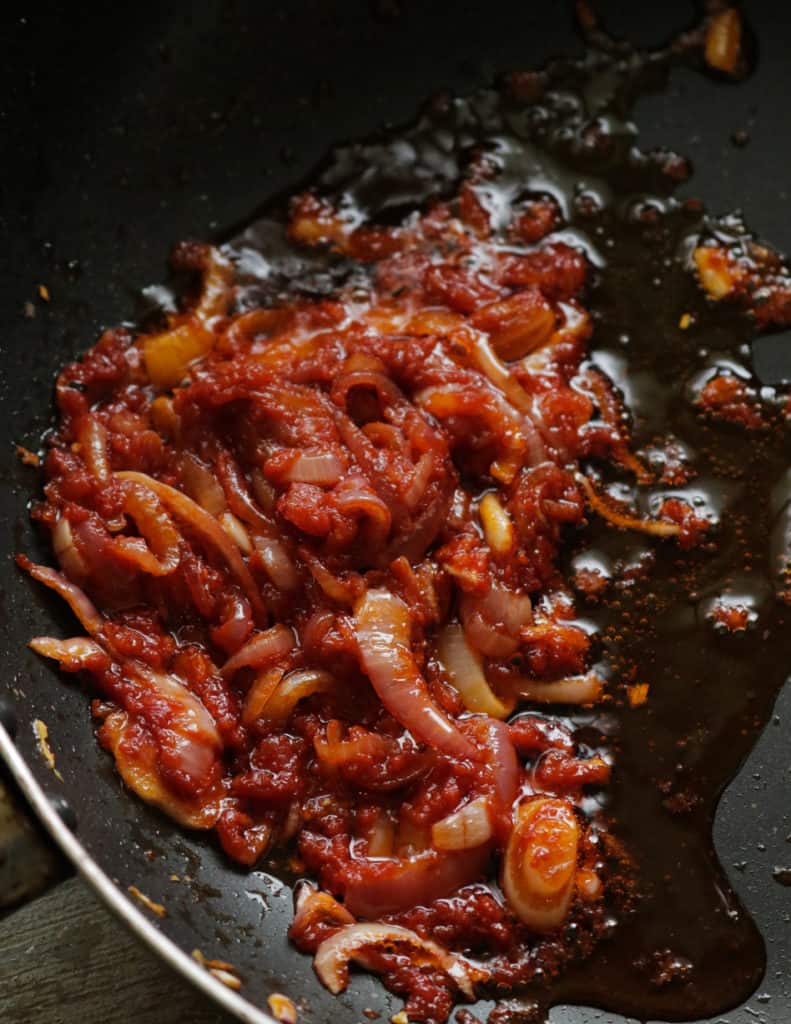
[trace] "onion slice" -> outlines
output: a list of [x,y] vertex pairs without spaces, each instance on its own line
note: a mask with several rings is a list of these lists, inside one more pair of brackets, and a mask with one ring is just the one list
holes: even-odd
[[140,537],[118,537],[112,544],[118,555],[142,572],[157,577],[171,574],[178,567],[180,560],[180,536],[157,496],[148,488],[135,483],[125,485],[123,509],[135,521]]
[[284,724],[293,710],[300,701],[316,693],[332,691],[336,686],[336,680],[330,673],[319,669],[302,669],[290,673],[282,679],[262,709],[262,717],[268,721]]
[[69,672],[101,670],[107,667],[110,662],[109,656],[99,644],[86,637],[76,637],[63,640],[51,637],[36,637],[29,641],[29,647],[40,656],[56,660],[63,671]]
[[95,635],[101,632],[105,620],[86,594],[62,574],[46,566],[34,564],[26,556],[19,556],[16,563],[26,571],[36,580],[53,590],[66,601],[81,624],[90,635]]
[[253,637],[229,659],[223,665],[220,673],[224,680],[229,680],[240,668],[249,667],[259,668],[269,663],[276,661],[290,652],[294,646],[294,637],[292,631],[282,624],[278,624],[267,630],[259,633]]
[[521,772],[519,762],[509,729],[505,722],[490,719],[487,724],[491,754],[491,761],[494,778],[494,791],[501,814],[510,826],[512,820],[513,808],[518,793]]
[[59,563],[64,572],[71,578],[83,578],[89,574],[89,567],[85,560],[76,547],[70,522],[64,515],[60,515],[52,530],[52,541],[54,550]]
[[437,899],[444,898],[463,886],[478,881],[486,869],[489,860],[490,846],[485,844],[469,850],[445,851],[428,850],[410,857],[389,859],[355,858],[350,865],[350,879],[344,887],[344,903],[348,910],[357,917],[373,919],[430,903]]
[[516,690],[520,697],[533,702],[576,705],[586,705],[598,702],[604,689],[604,682],[595,672],[591,671],[583,675],[567,677],[556,681],[546,682],[525,678],[516,682]]
[[424,964],[443,971],[468,999],[474,999],[474,985],[488,978],[489,972],[459,955],[451,953],[430,940],[421,938],[417,933],[397,925],[365,923],[347,925],[319,945],[314,960],[314,968],[320,980],[335,995],[347,988],[349,980],[348,964],[351,959],[365,964],[365,951],[373,946],[382,952],[408,946],[411,963]]
[[481,657],[470,645],[460,624],[449,624],[440,631],[437,648],[440,660],[448,675],[452,684],[460,694],[465,705],[469,711],[485,714],[497,719],[505,719],[513,708],[499,699],[492,690],[485,676]]
[[540,798],[522,804],[517,813],[515,826],[508,843],[502,871],[502,888],[512,910],[529,927],[538,933],[556,930],[566,918],[574,890],[579,839],[579,827],[573,808],[568,801],[552,798]]
[[478,760],[478,753],[473,745],[431,700],[426,684],[420,673],[410,650],[410,613],[402,600],[385,590],[371,590],[365,594],[355,607],[355,629],[362,666],[377,694],[388,711],[420,741],[453,757]]
[[310,483],[322,486],[331,486],[339,481],[346,468],[344,462],[337,454],[330,452],[314,452],[302,451],[297,453],[289,466],[280,476],[280,482],[295,482]]
[[123,471],[115,474],[116,478],[132,481],[152,490],[166,507],[182,519],[200,536],[219,552],[225,560],[257,613],[262,617],[266,617],[266,610],[258,588],[238,549],[217,521],[198,504],[182,492],[146,474],[133,471]]
[[481,796],[464,805],[456,811],[432,825],[432,845],[439,850],[457,850],[474,848],[488,842],[493,834],[488,798]]

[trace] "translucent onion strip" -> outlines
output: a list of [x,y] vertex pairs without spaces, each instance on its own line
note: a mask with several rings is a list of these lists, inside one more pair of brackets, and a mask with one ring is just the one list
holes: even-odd
[[319,945],[314,961],[314,968],[321,981],[335,995],[347,988],[349,980],[348,964],[352,959],[365,965],[365,953],[371,946],[381,953],[405,948],[409,950],[410,961],[414,964],[429,966],[444,972],[467,998],[474,999],[474,984],[486,979],[488,972],[460,956],[449,952],[432,941],[421,938],[417,933],[397,925],[364,923],[347,925]]
[[164,576],[174,572],[180,562],[180,535],[156,495],[149,488],[133,483],[127,483],[124,489],[123,511],[133,518],[141,537],[118,536],[113,543],[114,550],[136,568],[152,576]]
[[500,555],[508,554],[513,550],[515,543],[513,524],[508,513],[499,500],[496,494],[490,492],[483,497],[479,506],[479,514],[486,542],[494,553]]
[[459,692],[468,710],[500,719],[506,718],[513,709],[513,706],[501,701],[492,690],[485,676],[481,657],[468,642],[463,629],[460,624],[450,624],[443,628],[439,634],[437,646],[438,655],[453,685]]
[[83,460],[95,478],[102,483],[109,481],[111,474],[107,453],[107,433],[105,427],[95,416],[89,414],[81,419],[78,431],[78,438],[82,451]]
[[223,489],[213,473],[194,454],[187,452],[182,456],[181,471],[184,486],[188,494],[203,508],[212,515],[216,517],[221,515],[226,509],[226,499]]
[[279,478],[285,482],[295,482],[310,483],[322,486],[331,486],[339,481],[346,468],[343,460],[333,453],[319,453],[299,452],[293,462]]
[[166,507],[186,522],[200,536],[220,553],[237,579],[256,612],[262,617],[266,617],[266,610],[257,586],[239,551],[216,520],[183,492],[145,474],[133,471],[126,471],[115,474],[118,479],[133,481],[147,487],[155,493]]
[[241,520],[232,513],[226,511],[219,517],[219,521],[224,530],[244,555],[251,555],[254,549],[250,536]]
[[246,695],[242,709],[242,720],[244,725],[249,728],[261,717],[269,700],[282,679],[285,672],[280,668],[272,668],[259,674],[255,679]]
[[359,647],[362,666],[379,698],[390,713],[419,740],[451,756],[477,760],[477,752],[473,745],[433,702],[410,649],[411,619],[409,611],[402,600],[385,590],[369,590],[355,607],[355,631]]
[[86,637],[76,637],[63,640],[50,637],[36,637],[29,642],[29,646],[33,651],[41,656],[56,660],[64,671],[71,672],[103,668],[108,666],[110,661],[109,657],[103,648],[96,642]]
[[89,567],[75,545],[73,534],[69,520],[62,514],[58,519],[52,531],[52,541],[55,554],[62,569],[71,577],[81,578],[88,575]]
[[263,566],[270,580],[278,590],[288,592],[297,589],[300,581],[298,572],[284,544],[275,537],[258,535],[253,538],[254,545],[259,554]]
[[473,848],[488,842],[494,833],[489,811],[489,800],[482,796],[475,799],[436,823],[432,827],[432,845],[439,850],[457,850]]
[[306,669],[293,672],[284,677],[264,707],[263,714],[267,721],[284,724],[299,701],[319,692],[328,692],[335,688],[337,682],[330,673],[317,669]]
[[295,642],[293,633],[289,628],[281,624],[277,624],[271,628],[254,636],[224,664],[221,670],[221,676],[228,681],[240,668],[249,667],[259,668],[267,664],[278,660],[290,652]]
[[516,690],[520,697],[533,702],[575,705],[587,705],[597,703],[604,691],[604,680],[592,671],[583,675],[567,677],[559,680],[548,682],[522,678],[516,685]]
[[85,593],[60,573],[48,567],[35,564],[25,557],[17,557],[18,564],[36,580],[58,593],[68,604],[73,612],[87,632],[92,635],[100,633],[104,624],[104,619],[100,613]]

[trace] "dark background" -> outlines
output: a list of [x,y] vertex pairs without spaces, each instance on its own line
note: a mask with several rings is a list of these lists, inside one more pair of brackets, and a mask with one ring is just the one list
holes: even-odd
[[[0,642],[7,700],[16,706],[17,741],[47,792],[65,797],[76,817],[78,834],[96,859],[125,886],[132,882],[170,908],[162,928],[189,952],[194,946],[243,967],[251,997],[261,1002],[272,988],[310,999],[303,1021],[358,1020],[361,1006],[385,1007],[378,983],[361,976],[339,1004],[320,989],[306,960],[289,951],[282,933],[290,917],[290,895],[261,873],[240,874],[219,857],[212,844],[182,834],[150,809],[129,798],[94,743],[85,698],[24,649],[28,636],[68,622],[62,610],[17,575],[9,558],[18,549],[42,553],[27,523],[26,502],[38,484],[35,471],[19,467],[13,443],[34,447],[50,416],[52,377],[63,362],[92,344],[101,328],[132,317],[136,290],[162,277],[168,249],[180,237],[208,237],[243,220],[269,195],[292,186],[306,175],[333,142],[365,135],[387,123],[410,119],[426,96],[444,87],[466,92],[504,70],[537,66],[554,54],[579,51],[569,3],[447,2],[294,0],[286,4],[201,1],[187,5],[35,4],[0,15],[0,420],[2,439]],[[789,102],[791,98],[791,12],[785,3],[757,0],[743,4],[760,42],[758,71],[738,87],[677,70],[666,93],[641,99],[636,112],[643,145],[668,144],[693,158],[696,174],[684,191],[702,195],[715,213],[742,206],[749,223],[780,249],[791,250]],[[754,756],[722,804],[715,834],[736,888],[769,939],[770,964],[761,999],[721,1020],[787,1024],[791,1006],[785,975],[791,954],[791,891],[772,882],[773,866],[791,866],[788,784],[791,761],[791,694],[786,693]],[[695,19],[692,3],[597,3],[611,30],[646,44],[658,44]],[[64,783],[58,783],[43,765],[32,740],[32,718],[46,720]],[[593,1021],[591,1014],[560,1010],[552,1021]],[[749,145],[738,149],[730,139],[739,129],[749,133]],[[171,871],[195,880],[179,889],[167,880]]]

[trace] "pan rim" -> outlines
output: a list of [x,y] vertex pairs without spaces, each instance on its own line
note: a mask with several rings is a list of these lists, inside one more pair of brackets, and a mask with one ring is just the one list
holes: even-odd
[[5,726],[0,721],[0,755],[38,819],[66,856],[108,909],[145,945],[164,962],[222,1008],[246,1024],[278,1024],[273,1017],[216,979],[171,939],[163,933],[138,909],[121,889],[91,856],[61,818],[19,751]]

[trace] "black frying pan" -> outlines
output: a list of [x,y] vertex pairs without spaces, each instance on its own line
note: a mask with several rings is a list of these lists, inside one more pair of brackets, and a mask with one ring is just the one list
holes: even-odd
[[[579,51],[570,5],[492,0],[420,3],[415,0],[290,0],[285,5],[202,0],[173,10],[164,5],[36,5],[3,15],[2,126],[1,414],[4,433],[2,513],[4,579],[0,631],[4,668],[0,752],[52,833],[112,906],[153,948],[244,1020],[262,1022],[268,993],[280,990],[302,1004],[302,1022],[359,1021],[366,1006],[390,1015],[397,1008],[375,979],[362,974],[339,1001],[328,995],[284,936],[292,914],[290,891],[262,872],[243,873],[223,858],[210,840],[183,832],[127,793],[94,739],[85,696],[25,649],[29,636],[69,625],[62,607],[14,573],[10,557],[20,549],[44,560],[48,556],[28,522],[26,505],[39,480],[15,458],[14,441],[33,448],[50,421],[52,381],[58,367],[94,342],[101,327],[134,316],[134,291],[162,276],[164,256],[175,239],[209,236],[242,220],[268,195],[295,185],[333,142],[370,133],[384,122],[409,119],[426,96],[443,87],[467,92],[502,70],[539,66],[549,55]],[[758,37],[761,58],[752,79],[734,88],[677,70],[666,93],[641,100],[637,112],[645,145],[669,144],[692,157],[696,171],[691,188],[716,212],[743,205],[749,223],[782,250],[791,251],[788,108],[791,91],[791,13],[784,3],[755,0],[744,5]],[[740,896],[767,940],[768,968],[759,999],[719,1019],[784,1024],[791,1019],[788,965],[791,960],[791,891],[772,882],[773,867],[791,865],[788,783],[791,693],[785,692],[756,750],[721,802],[714,831],[719,854]],[[692,4],[669,0],[659,5],[607,2],[598,5],[612,30],[645,44],[659,42],[694,19]],[[219,984],[188,956],[194,948],[234,964],[245,980],[242,997]],[[55,778],[37,750],[32,722],[46,721],[62,782]],[[130,883],[169,909],[162,921],[145,916],[124,896]],[[552,1022],[614,1024],[621,1019],[579,1008],[553,1010]],[[736,129],[749,130],[751,143],[739,150],[729,140]],[[39,297],[39,284],[49,289],[50,303]]]

